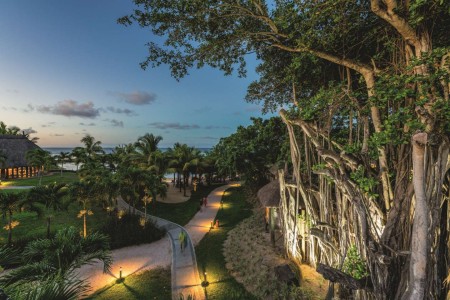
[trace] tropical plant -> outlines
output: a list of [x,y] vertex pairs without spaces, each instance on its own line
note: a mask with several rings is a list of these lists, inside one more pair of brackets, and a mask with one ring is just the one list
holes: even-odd
[[6,226],[3,228],[8,231],[8,239],[7,244],[11,246],[12,240],[12,230],[21,223],[12,219],[14,212],[18,211],[22,203],[24,193],[11,193],[0,191],[0,209],[3,213],[8,215],[8,221]]
[[41,184],[42,180],[43,172],[49,168],[53,163],[53,158],[51,155],[51,153],[40,148],[36,148],[27,152],[26,155],[27,162],[32,166],[36,167],[39,171],[38,170],[39,178],[39,185]]
[[93,211],[91,209],[92,203],[98,199],[98,194],[97,192],[98,186],[95,181],[80,180],[79,182],[72,183],[69,188],[69,195],[72,200],[78,201],[81,207],[81,209],[76,217],[83,219],[83,233],[82,235],[85,239],[87,236],[87,217],[93,215]]
[[70,153],[68,152],[61,152],[56,156],[56,160],[61,164],[61,177],[63,174],[63,170],[65,161],[66,162],[70,162]]
[[[26,197],[27,199],[26,203],[30,206],[30,208],[38,213],[38,216],[44,216],[46,220],[47,230],[47,238],[50,238],[50,231],[51,221],[53,217],[53,213],[56,211],[66,209],[70,203],[65,197],[68,193],[68,186],[64,183],[52,183],[42,186],[36,186],[29,190]],[[43,206],[43,209],[38,205],[35,204],[39,204]]]
[[[22,254],[23,265],[12,270],[0,278],[0,285],[7,288],[8,293],[17,296],[17,299],[78,299],[88,289],[88,284],[74,279],[76,275],[76,269],[84,265],[96,263],[100,259],[104,264],[103,272],[107,272],[111,270],[112,258],[109,249],[109,239],[104,235],[97,233],[92,234],[85,238],[80,236],[77,229],[73,227],[68,227],[58,231],[53,239],[41,239],[33,241],[27,244]],[[31,298],[26,297],[27,292],[34,296]],[[58,298],[61,294],[65,295],[69,298]]]

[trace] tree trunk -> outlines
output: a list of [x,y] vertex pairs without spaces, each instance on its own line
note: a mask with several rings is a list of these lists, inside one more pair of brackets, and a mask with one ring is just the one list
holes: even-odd
[[413,180],[415,196],[415,209],[411,241],[411,252],[409,269],[409,283],[408,288],[401,300],[416,299],[423,299],[425,286],[427,262],[430,240],[428,234],[428,222],[429,208],[427,203],[425,187],[425,170],[424,166],[425,150],[427,142],[427,133],[417,133],[412,137],[413,157]]
[[86,238],[87,236],[87,230],[86,217],[86,213],[87,215],[86,211],[85,214],[83,216],[83,237]]
[[50,236],[50,226],[51,218],[49,217],[47,217],[47,237],[49,240]]
[[8,223],[9,227],[8,234],[8,245],[11,245],[12,241],[12,226],[11,228],[12,224],[12,212],[13,211],[9,210],[9,218]]

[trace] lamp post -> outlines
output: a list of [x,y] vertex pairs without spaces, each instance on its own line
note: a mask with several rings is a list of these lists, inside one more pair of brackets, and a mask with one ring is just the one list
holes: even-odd
[[122,268],[120,265],[119,278],[120,279],[122,279]]
[[209,284],[208,280],[207,279],[207,272],[204,272],[204,280],[201,284],[203,288],[206,288]]

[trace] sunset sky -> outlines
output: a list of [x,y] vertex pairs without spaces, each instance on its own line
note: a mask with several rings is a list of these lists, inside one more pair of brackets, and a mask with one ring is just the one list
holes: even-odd
[[261,116],[259,107],[244,101],[247,86],[256,76],[253,71],[256,62],[249,60],[248,78],[241,79],[236,76],[226,77],[219,71],[211,69],[191,70],[190,75],[179,82],[172,78],[166,66],[143,71],[138,64],[146,58],[146,43],[154,38],[149,31],[136,26],[126,27],[116,24],[117,18],[129,14],[134,7],[131,0],[4,0],[0,4],[0,121],[33,132],[32,136],[40,137],[38,144],[43,147],[76,146],[85,134],[91,134],[105,146],[112,146],[132,142],[147,132],[163,136],[162,147],[171,147],[176,141],[198,147],[209,147],[216,144],[220,138],[233,133],[238,125],[248,125],[252,116]]

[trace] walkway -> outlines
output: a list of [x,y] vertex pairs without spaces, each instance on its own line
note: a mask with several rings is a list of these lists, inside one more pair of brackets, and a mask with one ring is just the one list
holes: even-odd
[[[218,188],[212,191],[208,196],[208,202],[207,207],[198,212],[184,228],[178,224],[156,217],[148,215],[156,224],[156,226],[167,229],[168,236],[154,243],[117,249],[112,251],[114,260],[111,272],[111,274],[102,274],[103,264],[99,263],[88,266],[83,266],[79,271],[79,278],[89,280],[92,292],[114,282],[118,277],[121,266],[123,277],[147,269],[151,269],[157,266],[168,266],[170,263],[170,256],[172,256],[172,298],[178,300],[181,293],[186,300],[189,295],[194,295],[196,300],[204,300],[205,297],[198,271],[196,257],[194,248],[209,230],[211,223],[214,219],[220,207],[220,201],[226,189],[236,185],[237,184],[230,184]],[[178,238],[181,229],[186,231],[188,239],[188,244],[185,250],[181,253],[180,244]],[[128,209],[128,204],[124,201],[119,199],[119,208]]]

